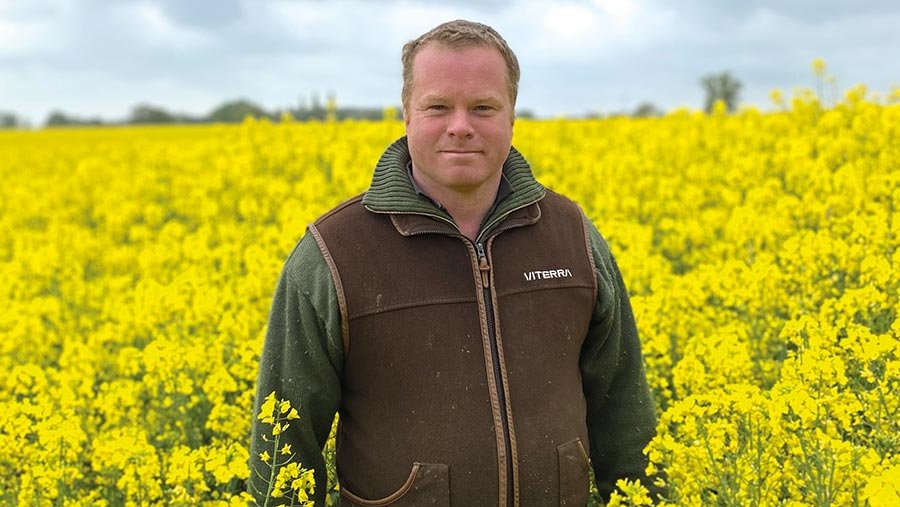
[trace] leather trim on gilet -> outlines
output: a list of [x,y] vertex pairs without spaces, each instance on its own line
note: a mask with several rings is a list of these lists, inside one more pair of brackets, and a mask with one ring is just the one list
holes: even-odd
[[[509,502],[525,506],[585,505],[588,493],[587,432],[579,359],[595,303],[595,278],[580,210],[570,201],[549,191],[543,200],[507,217],[487,235],[486,248],[491,268],[489,275],[503,386],[496,386],[488,352],[481,278],[474,246],[447,223],[419,215],[390,215],[368,212],[357,197],[316,222],[317,238],[343,288],[349,344],[344,363],[337,458],[343,505],[425,505],[492,506]],[[499,430],[497,389],[504,389],[512,444],[508,450]],[[506,452],[512,453],[514,484],[503,488]]]

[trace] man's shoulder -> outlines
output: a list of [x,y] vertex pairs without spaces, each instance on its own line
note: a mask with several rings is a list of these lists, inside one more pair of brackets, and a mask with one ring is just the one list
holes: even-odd
[[355,213],[364,209],[361,203],[364,194],[359,194],[344,201],[323,214],[307,226],[306,231],[294,246],[286,261],[286,272],[294,274],[306,272],[312,269],[318,269],[320,264],[326,261],[319,229],[321,227],[330,227],[337,223],[344,222]]
[[587,215],[580,204],[568,197],[551,189],[547,189],[546,197],[541,201],[542,209],[551,206],[555,206],[561,209],[566,209],[573,213],[577,214],[578,219],[582,221],[589,241],[589,245],[592,252],[597,260],[607,264],[612,256],[608,243],[595,224]]
[[342,202],[323,214],[313,222],[314,226],[318,227],[326,223],[336,221],[345,220],[364,210],[362,203],[365,193],[361,193]]
[[351,245],[357,245],[362,242],[370,242],[373,235],[377,236],[376,231],[384,231],[386,227],[390,227],[390,218],[388,214],[371,210],[364,200],[366,194],[362,193],[346,200],[321,216],[308,226],[308,230],[322,249],[339,248]]
[[546,187],[546,192],[543,198],[540,202],[542,206],[559,206],[573,210],[578,210],[580,214],[581,207],[575,201],[565,195]]
[[560,193],[548,188],[545,195],[540,202],[542,213],[546,211],[550,211],[558,213],[563,213],[571,220],[576,220],[581,222],[585,228],[585,233],[589,234],[589,228],[594,226],[587,217],[580,204],[568,197]]

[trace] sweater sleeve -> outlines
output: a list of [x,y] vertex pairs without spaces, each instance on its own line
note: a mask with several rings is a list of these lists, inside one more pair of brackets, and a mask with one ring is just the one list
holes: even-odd
[[585,218],[596,269],[598,291],[597,300],[588,335],[582,349],[580,360],[587,411],[587,423],[590,446],[590,455],[598,491],[606,503],[619,479],[639,479],[650,491],[653,499],[660,491],[645,474],[648,461],[643,450],[656,433],[656,410],[645,374],[638,335],[629,299],[619,269],[606,243],[591,222]]
[[[307,234],[298,244],[287,260],[278,281],[269,317],[259,369],[252,421],[248,490],[260,505],[264,504],[271,471],[270,466],[261,459],[260,454],[275,455],[280,464],[291,456],[279,453],[284,444],[289,444],[293,455],[292,462],[299,462],[303,468],[314,470],[316,506],[324,506],[327,483],[327,471],[322,452],[340,403],[343,349],[339,308],[333,281],[323,257],[311,235]],[[279,435],[278,451],[274,449],[271,424],[266,424],[258,419],[261,404],[273,390],[277,399],[287,399],[299,413],[299,419],[289,420],[289,427]]]

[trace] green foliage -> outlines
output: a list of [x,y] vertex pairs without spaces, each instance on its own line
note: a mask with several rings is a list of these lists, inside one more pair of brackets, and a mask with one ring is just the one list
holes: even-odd
[[741,82],[735,78],[727,71],[721,73],[705,75],[700,82],[705,92],[704,109],[708,113],[712,112],[714,104],[720,99],[726,104],[728,111],[734,112],[737,106],[740,90],[743,86]]
[[254,103],[244,99],[239,99],[224,103],[216,108],[208,115],[207,120],[216,123],[241,123],[248,115],[257,119],[271,116],[262,107]]

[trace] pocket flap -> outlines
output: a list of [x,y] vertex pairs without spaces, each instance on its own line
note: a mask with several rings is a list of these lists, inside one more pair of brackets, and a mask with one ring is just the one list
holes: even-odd
[[422,505],[426,506],[449,507],[449,467],[444,464],[416,463],[412,467],[410,474],[404,483],[399,489],[387,496],[379,499],[366,499],[358,496],[345,488],[341,487],[341,506],[376,507],[392,506],[397,507]]
[[563,444],[558,447],[559,501],[559,506],[586,506],[590,491],[589,460],[583,444],[579,438]]

